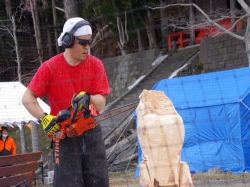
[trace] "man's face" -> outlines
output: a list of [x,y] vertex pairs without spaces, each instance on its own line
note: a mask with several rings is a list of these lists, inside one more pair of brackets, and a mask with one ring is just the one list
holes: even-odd
[[72,57],[78,61],[81,61],[85,59],[87,54],[88,54],[88,52],[90,48],[89,42],[87,42],[91,40],[91,36],[90,34],[88,35],[84,35],[76,37],[75,38],[75,42],[73,46],[71,48],[72,54],[71,52]]

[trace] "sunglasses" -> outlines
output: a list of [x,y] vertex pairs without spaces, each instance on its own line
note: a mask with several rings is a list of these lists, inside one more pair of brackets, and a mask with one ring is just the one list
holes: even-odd
[[84,46],[85,48],[88,44],[90,46],[92,42],[92,39],[88,40],[84,39],[82,39],[75,37],[78,41],[78,44]]

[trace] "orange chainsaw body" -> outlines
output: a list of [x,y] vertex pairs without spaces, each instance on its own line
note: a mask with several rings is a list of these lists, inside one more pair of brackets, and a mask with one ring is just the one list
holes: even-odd
[[90,114],[88,118],[85,118],[84,115],[84,110],[77,111],[76,116],[75,114],[75,119],[72,123],[72,117],[73,119],[74,112],[73,108],[71,108],[69,109],[71,114],[69,118],[62,122],[58,123],[60,126],[60,131],[50,136],[53,140],[60,140],[65,138],[65,135],[70,138],[82,135],[84,132],[95,127],[97,124],[95,123],[94,116],[96,116],[96,110],[92,104],[91,103],[89,108],[90,110]]

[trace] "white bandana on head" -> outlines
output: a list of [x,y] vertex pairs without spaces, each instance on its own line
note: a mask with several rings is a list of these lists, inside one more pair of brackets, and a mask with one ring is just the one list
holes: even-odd
[[[66,21],[63,28],[63,32],[60,35],[58,39],[58,45],[61,46],[62,46],[62,38],[66,32],[68,32],[79,22],[85,19],[78,17],[74,17],[76,18],[71,18]],[[85,25],[81,27],[76,30],[73,35],[76,36],[80,36],[90,34],[92,35],[92,30],[90,26],[89,25]]]

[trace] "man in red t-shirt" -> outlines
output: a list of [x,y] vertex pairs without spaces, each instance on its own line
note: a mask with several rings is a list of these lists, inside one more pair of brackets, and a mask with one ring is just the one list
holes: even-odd
[[[101,61],[97,58],[88,54],[90,47],[92,32],[91,28],[88,22],[82,18],[76,17],[67,20],[64,25],[62,33],[58,39],[58,46],[65,46],[65,52],[57,55],[46,61],[41,65],[30,83],[22,98],[22,103],[26,108],[41,124],[45,132],[50,135],[58,131],[60,127],[55,121],[56,116],[60,110],[66,109],[71,105],[71,101],[74,94],[78,94],[75,98],[89,99],[90,103],[94,106],[97,111],[103,110],[106,103],[106,97],[110,92],[105,70]],[[106,158],[106,151],[103,139],[100,124],[98,126],[83,133],[83,135],[73,138],[66,138],[62,140],[54,142],[54,158],[55,162],[53,186],[60,187],[80,186],[89,187],[109,186],[107,165]],[[37,101],[37,97],[44,97],[46,94],[48,98],[51,110],[50,114],[46,114],[39,105]]]

